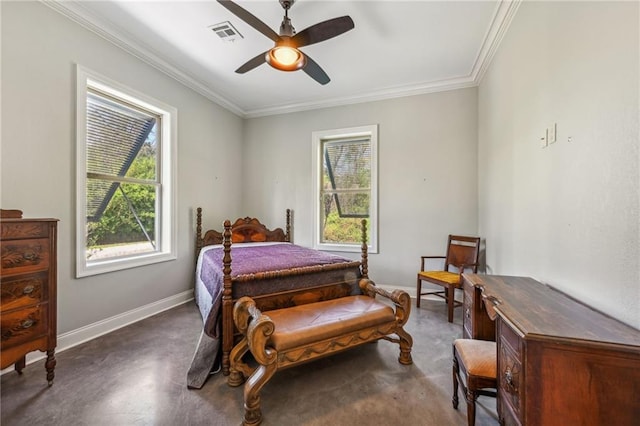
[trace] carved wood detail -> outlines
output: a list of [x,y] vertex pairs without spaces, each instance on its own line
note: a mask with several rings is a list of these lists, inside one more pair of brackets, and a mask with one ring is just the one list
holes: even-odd
[[[238,218],[230,227],[232,231],[231,240],[234,243],[261,242],[290,242],[291,230],[291,209],[286,209],[286,227],[284,231],[280,228],[270,230],[256,218],[244,217],[246,218]],[[196,210],[196,258],[203,246],[212,245],[223,244],[224,240],[224,233],[214,230],[208,230],[202,236],[202,208],[198,207]]]
[[1,232],[1,236],[2,240],[15,239],[46,237],[48,232],[46,223],[36,222],[29,222],[25,223],[19,222],[14,223],[5,223]]
[[14,315],[4,314],[2,320],[2,330],[1,339],[3,342],[7,342],[11,340],[23,340],[21,338],[30,336],[37,332],[41,323],[42,313],[40,309],[36,309],[19,315]]
[[25,276],[27,277],[11,280],[4,280],[0,291],[1,295],[2,306],[9,307],[9,306],[13,307],[17,305],[34,303],[43,299],[43,289],[46,284],[46,275],[42,274],[38,276]]
[[9,242],[2,245],[1,256],[1,265],[3,269],[31,266],[35,266],[46,260],[47,247],[46,245],[47,241],[36,240],[31,243],[13,244]]
[[304,347],[298,348],[281,353],[278,353],[278,363],[280,368],[298,363],[343,350],[347,348],[356,346],[362,343],[378,340],[384,336],[395,332],[396,324],[388,324],[381,326],[371,327],[349,335],[341,336],[333,339],[329,339],[311,344]]
[[260,310],[266,311],[284,308],[331,299],[348,296],[351,292],[351,286],[346,283],[339,283],[339,284],[308,289],[293,292],[253,297]]

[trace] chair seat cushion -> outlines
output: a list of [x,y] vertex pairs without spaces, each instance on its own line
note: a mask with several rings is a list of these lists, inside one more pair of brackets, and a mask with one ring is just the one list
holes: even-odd
[[496,379],[497,363],[497,348],[496,343],[492,341],[488,341],[472,339],[455,339],[454,345],[460,361],[469,375],[493,379]]
[[270,339],[270,343],[275,349],[280,351],[327,339],[341,336],[345,334],[396,321],[394,311],[390,306],[371,297],[358,295],[346,297],[265,312],[267,316],[274,322],[275,330]]
[[460,277],[459,273],[455,273],[444,271],[422,271],[418,274],[421,279],[433,282],[437,281],[458,286],[460,285]]

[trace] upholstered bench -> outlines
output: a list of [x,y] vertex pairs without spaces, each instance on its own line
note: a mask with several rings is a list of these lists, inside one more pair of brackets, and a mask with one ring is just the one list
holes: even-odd
[[[410,297],[405,291],[397,290],[390,293],[378,288],[369,279],[362,279],[359,284],[364,294],[345,297],[270,311],[264,314],[257,309],[253,300],[248,297],[239,298],[234,307],[234,321],[243,338],[233,349],[230,356],[230,374],[227,381],[230,386],[239,386],[248,378],[244,388],[244,425],[259,425],[262,420],[260,405],[260,390],[278,370],[294,366],[342,351],[365,343],[383,339],[400,344],[399,363],[407,365],[412,363],[411,352],[412,338],[403,328],[410,314]],[[242,359],[249,350],[258,365],[254,370]],[[395,311],[391,305],[375,299],[376,294],[388,299],[395,305]]]

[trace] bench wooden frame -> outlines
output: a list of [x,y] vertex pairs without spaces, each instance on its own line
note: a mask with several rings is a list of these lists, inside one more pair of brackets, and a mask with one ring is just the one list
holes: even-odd
[[[227,383],[231,386],[239,386],[247,380],[244,387],[244,406],[245,410],[243,425],[259,425],[262,420],[260,405],[260,390],[278,370],[294,366],[336,353],[365,343],[384,339],[400,345],[399,363],[406,365],[412,364],[411,351],[413,339],[403,328],[410,314],[410,296],[402,290],[395,290],[390,293],[375,286],[373,282],[367,279],[361,279],[359,285],[364,294],[372,298],[379,295],[393,302],[395,307],[394,314],[395,318],[378,321],[356,330],[336,334],[330,337],[278,351],[269,339],[278,326],[269,316],[260,312],[251,298],[243,297],[235,303],[233,315],[235,324],[242,335],[242,339],[233,349],[230,356],[231,367]],[[250,350],[258,366],[254,369],[244,362],[242,358]],[[317,302],[305,306],[307,310],[311,307],[322,308],[324,302]],[[355,302],[359,296],[346,296],[342,302],[349,304],[348,297]],[[285,309],[299,309],[299,306]]]

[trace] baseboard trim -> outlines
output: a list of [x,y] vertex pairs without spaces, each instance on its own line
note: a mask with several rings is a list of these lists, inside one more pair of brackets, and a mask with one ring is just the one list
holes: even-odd
[[391,292],[394,290],[399,289],[404,291],[408,293],[411,298],[415,299],[416,295],[416,290],[417,289],[408,287],[400,286],[380,285],[376,284],[376,286],[380,288],[389,292]]
[[[160,300],[94,323],[59,335],[57,337],[57,341],[56,354],[76,346],[134,323],[180,305],[188,302],[194,299],[193,290],[189,290]],[[26,363],[30,364],[45,358],[45,353],[38,351],[30,352],[26,357]],[[13,365],[1,371],[0,375],[14,370]]]
[[[397,286],[381,285],[377,285],[378,287],[387,291],[391,292],[396,289],[400,289],[408,293],[411,298],[415,300],[417,295],[416,288],[412,287]],[[441,302],[445,302],[443,298],[432,295],[426,295],[421,297],[421,300],[436,301]],[[462,293],[456,291],[456,300],[461,302]]]

